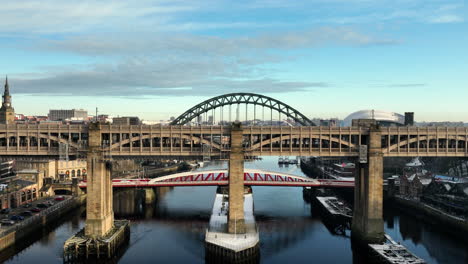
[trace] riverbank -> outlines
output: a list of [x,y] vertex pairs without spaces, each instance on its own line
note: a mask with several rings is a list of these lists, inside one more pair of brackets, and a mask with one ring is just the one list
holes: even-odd
[[7,227],[2,227],[0,234],[0,252],[5,250],[31,235],[36,231],[49,225],[54,222],[58,221],[63,216],[72,210],[84,204],[86,195],[81,195],[83,196],[75,197],[68,196],[62,201],[55,201],[56,203],[48,208],[41,211],[34,215],[29,217],[24,220]]
[[117,177],[112,177],[115,178],[126,178],[130,179],[142,177],[144,174],[144,177],[149,178],[154,178],[168,175],[180,172],[184,172],[193,169],[193,168],[190,164],[186,163],[179,163],[177,164],[173,164],[166,167],[153,168],[149,167],[145,167],[143,171],[139,171],[125,175],[120,175]]
[[447,232],[457,236],[461,236],[465,237],[468,233],[468,221],[463,218],[451,215],[438,208],[431,206],[416,200],[406,198],[399,196],[392,196],[388,201],[390,205],[394,207],[418,218],[419,219],[436,224],[444,228]]
[[174,165],[166,167],[161,168],[149,169],[145,171],[145,173],[146,177],[150,178],[154,178],[171,174],[178,172],[179,172],[179,164],[174,164]]

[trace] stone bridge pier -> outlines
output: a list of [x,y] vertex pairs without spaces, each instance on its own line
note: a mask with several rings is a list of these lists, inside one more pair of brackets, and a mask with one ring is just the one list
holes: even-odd
[[367,163],[357,163],[358,173],[355,180],[354,201],[354,209],[352,225],[352,237],[362,242],[369,243],[379,243],[385,240],[384,234],[383,211],[383,154],[381,148],[381,133],[378,127],[372,125],[367,139],[368,153]]
[[240,122],[235,122],[232,124],[231,135],[231,149],[229,159],[229,200],[228,223],[228,233],[245,233],[246,231],[244,217],[244,161],[243,138],[243,130]]
[[106,161],[104,157],[104,153],[101,146],[101,125],[98,123],[90,123],[89,128],[89,147],[87,155],[87,160],[88,184],[87,191],[86,216],[85,235],[92,238],[101,237],[107,234],[112,228],[114,224],[114,218],[112,198],[111,163]]

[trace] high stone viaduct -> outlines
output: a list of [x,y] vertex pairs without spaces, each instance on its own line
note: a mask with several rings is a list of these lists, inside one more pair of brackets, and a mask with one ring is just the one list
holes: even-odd
[[410,126],[400,127],[383,127],[373,124],[351,127],[321,127],[311,125],[304,116],[288,106],[264,96],[251,94],[232,94],[210,99],[199,105],[197,109],[191,109],[175,120],[177,122],[201,115],[218,107],[241,103],[261,105],[284,114],[302,125],[297,127],[275,126],[243,126],[237,122],[223,126],[189,126],[182,122],[166,126],[157,125],[119,126],[95,122],[85,125],[35,124],[16,124],[0,125],[0,155],[4,158],[20,158],[31,157],[58,156],[65,146],[69,155],[87,155],[88,176],[87,187],[87,216],[85,232],[88,237],[102,237],[113,227],[111,166],[108,158],[191,157],[202,157],[207,155],[229,160],[229,232],[241,232],[245,230],[243,215],[244,171],[244,158],[251,156],[303,156],[358,157],[362,162],[357,164],[358,174],[355,181],[355,206],[352,229],[353,235],[367,242],[381,241],[384,237],[382,212],[383,192],[383,157],[414,157],[418,156],[439,157],[468,157],[468,128],[442,127],[423,128]]

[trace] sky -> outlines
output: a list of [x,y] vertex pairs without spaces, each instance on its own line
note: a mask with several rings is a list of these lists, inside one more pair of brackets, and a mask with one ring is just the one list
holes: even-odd
[[154,0],[124,1],[2,0],[0,6],[0,75],[8,76],[15,112],[29,115],[46,115],[49,109],[84,108],[92,114],[99,107],[99,113],[117,116],[137,115],[146,120],[160,120],[179,115],[194,105],[214,96],[234,92],[253,92],[269,96],[284,102],[311,118],[345,117],[352,112],[364,109],[386,110],[400,113],[415,112],[416,121],[468,121],[468,8],[463,0],[303,0],[299,1],[285,0],[208,0],[204,1]]

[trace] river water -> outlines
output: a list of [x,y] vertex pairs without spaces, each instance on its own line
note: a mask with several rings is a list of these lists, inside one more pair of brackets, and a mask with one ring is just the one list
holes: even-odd
[[[210,215],[216,187],[178,187],[161,189],[158,195],[159,199],[153,206],[144,206],[141,199],[136,198],[135,190],[119,191],[115,192],[114,209],[117,218],[132,219],[130,243],[116,262],[121,263],[205,263],[204,234]],[[303,200],[302,188],[292,187],[253,187],[255,213],[260,232],[260,263],[360,263],[359,250],[353,251],[348,231],[338,236],[321,217],[318,209]],[[399,210],[386,206],[384,214],[386,232],[395,240],[429,263],[468,263],[468,240],[448,234],[445,229],[427,219],[418,219]],[[84,213],[77,211],[59,225],[53,226],[32,238],[19,247],[0,254],[0,262],[11,263],[62,263],[63,243],[84,226]],[[266,157],[262,160],[247,162],[244,167],[286,172],[292,174],[303,175],[298,166],[278,167],[277,157]],[[225,162],[213,162],[201,170],[227,167]]]

